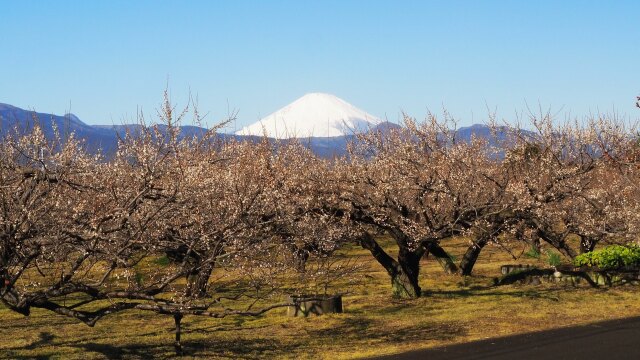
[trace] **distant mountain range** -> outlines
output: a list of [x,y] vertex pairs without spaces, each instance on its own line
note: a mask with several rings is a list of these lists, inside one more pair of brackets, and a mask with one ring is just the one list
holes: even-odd
[[[302,144],[306,145],[319,156],[328,157],[339,156],[346,153],[347,144],[354,139],[355,133],[366,131],[387,131],[391,128],[399,128],[397,124],[382,121],[361,111],[345,102],[331,95],[323,94],[312,94],[311,99],[307,96],[298,100],[298,104],[292,103],[295,114],[305,114],[301,109],[295,109],[300,105],[305,109],[311,111],[322,104],[339,107],[331,109],[315,109],[322,114],[310,115],[312,119],[326,118],[329,123],[335,126],[328,131],[329,135],[342,131],[338,136],[315,136],[299,138]],[[11,105],[0,103],[0,134],[4,135],[16,129],[22,132],[29,131],[37,122],[41,126],[46,136],[53,137],[55,126],[62,135],[74,133],[76,137],[84,140],[88,150],[94,152],[101,151],[106,154],[111,154],[116,149],[119,137],[123,136],[127,129],[132,130],[140,126],[135,124],[113,125],[88,125],[72,114],[58,115],[36,112],[19,108]],[[244,128],[235,134],[217,134],[223,138],[256,141],[262,137],[263,129],[268,130],[265,126],[276,123],[263,121]],[[462,140],[469,140],[472,136],[483,137],[490,137],[490,129],[484,125],[472,125],[474,126],[457,129],[457,137]],[[180,126],[180,137],[202,136],[208,129],[195,126]],[[295,126],[298,121],[298,129],[311,128],[305,119],[286,118],[287,124]],[[278,119],[272,115],[264,119]],[[267,130],[267,135],[279,135],[271,133]],[[356,117],[365,116],[364,120]],[[342,114],[347,117],[341,119]],[[345,126],[341,127],[341,120]],[[308,106],[310,100],[312,105]]]
[[93,151],[98,149],[102,149],[106,152],[112,151],[116,148],[117,142],[117,137],[115,131],[106,127],[94,126],[88,125],[83,122],[73,114],[57,115],[36,112],[22,109],[11,105],[0,103],[0,131],[3,135],[16,129],[21,132],[29,131],[37,122],[41,126],[44,132],[47,137],[53,137],[54,127],[63,135],[73,133],[79,138],[85,139],[89,149]]

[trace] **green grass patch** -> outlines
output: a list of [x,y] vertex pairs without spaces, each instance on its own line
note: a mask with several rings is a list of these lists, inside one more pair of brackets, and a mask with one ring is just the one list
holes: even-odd
[[166,256],[161,256],[153,260],[153,264],[163,267],[164,267],[168,266],[171,262],[171,260]]

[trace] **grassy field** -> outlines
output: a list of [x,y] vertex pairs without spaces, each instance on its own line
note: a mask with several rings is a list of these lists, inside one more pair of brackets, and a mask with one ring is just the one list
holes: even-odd
[[[640,315],[640,298],[637,287],[627,286],[606,289],[576,288],[553,284],[535,286],[515,285],[492,287],[492,280],[499,275],[499,265],[509,263],[528,263],[544,265],[545,261],[522,257],[516,260],[496,247],[488,247],[482,254],[476,267],[474,277],[464,278],[444,274],[433,260],[425,260],[421,281],[425,296],[416,300],[398,300],[390,297],[389,281],[382,269],[362,250],[354,249],[348,254],[361,257],[365,262],[363,284],[350,289],[351,293],[344,298],[345,313],[308,318],[290,318],[285,316],[285,309],[278,309],[257,318],[236,317],[219,320],[188,317],[183,321],[183,342],[187,358],[200,357],[219,359],[253,358],[340,359],[361,358],[507,335]],[[102,320],[93,328],[50,312],[36,311],[27,318],[0,307],[0,358],[87,359],[163,358],[173,356],[173,318],[135,311],[124,312]],[[455,257],[463,253],[465,243],[459,242],[445,246]]]

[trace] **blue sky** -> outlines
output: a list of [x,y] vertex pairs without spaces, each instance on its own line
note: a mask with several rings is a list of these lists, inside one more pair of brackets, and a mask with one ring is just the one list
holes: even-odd
[[198,96],[200,111],[209,113],[209,124],[227,115],[229,109],[239,111],[237,127],[253,122],[309,92],[330,92],[370,113],[396,121],[401,110],[422,119],[428,111],[440,112],[444,107],[464,125],[481,122],[487,118],[487,109],[498,110],[498,117],[510,120],[527,108],[550,108],[562,118],[587,116],[597,112],[615,112],[637,118],[640,111],[633,107],[635,95],[640,95],[640,20],[636,1],[270,1],[0,1],[0,102],[44,112],[63,113],[69,110],[90,124],[131,121],[140,107],[149,115],[156,110],[168,81],[173,101],[184,104],[190,92]]

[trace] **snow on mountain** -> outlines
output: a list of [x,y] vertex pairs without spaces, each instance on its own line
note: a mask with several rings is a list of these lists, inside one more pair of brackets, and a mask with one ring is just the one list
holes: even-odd
[[366,131],[381,123],[380,119],[361,110],[334,95],[321,93],[311,93],[305,95],[292,103],[251,125],[247,126],[236,132],[236,135],[248,135],[261,136],[266,134],[267,137],[280,139],[314,137],[337,137]]

